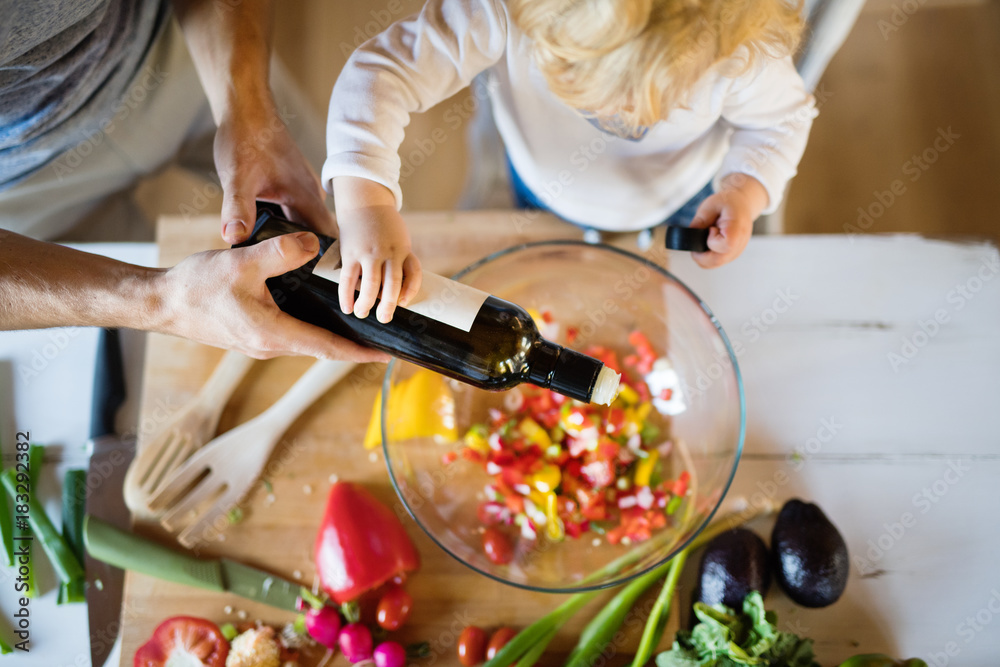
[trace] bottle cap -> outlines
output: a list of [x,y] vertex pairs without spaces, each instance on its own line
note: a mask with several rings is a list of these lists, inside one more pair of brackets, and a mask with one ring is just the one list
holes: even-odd
[[591,402],[596,404],[605,405],[610,405],[618,395],[620,381],[621,375],[610,368],[606,366],[602,366],[597,378],[591,397]]
[[556,392],[583,402],[590,402],[597,386],[601,370],[605,368],[601,361],[567,348],[561,348],[550,373],[549,388]]

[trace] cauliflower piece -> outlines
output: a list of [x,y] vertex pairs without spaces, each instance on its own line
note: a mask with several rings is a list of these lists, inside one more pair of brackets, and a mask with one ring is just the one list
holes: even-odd
[[226,667],[281,667],[281,648],[276,637],[274,629],[268,626],[263,626],[256,628],[252,628],[235,637],[231,643],[230,651],[226,660]]

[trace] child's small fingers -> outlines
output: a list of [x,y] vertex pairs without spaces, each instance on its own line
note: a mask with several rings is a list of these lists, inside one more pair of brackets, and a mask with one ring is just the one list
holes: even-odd
[[410,254],[404,261],[402,266],[403,270],[403,279],[399,303],[400,305],[405,306],[409,304],[412,299],[416,297],[422,284],[422,269],[419,261],[416,256]]
[[382,282],[382,287],[379,305],[376,312],[378,320],[384,324],[391,320],[397,305],[403,278],[402,267],[398,262],[388,261],[384,265],[384,274]]
[[709,227],[717,221],[722,211],[723,201],[721,197],[717,195],[712,195],[703,201],[698,207],[690,225],[691,228],[704,228]]
[[712,251],[700,253],[693,253],[692,257],[699,266],[706,269],[716,268],[728,262],[731,258],[727,255]]
[[715,226],[710,229],[707,244],[710,250],[714,253],[724,254],[729,252],[732,248],[729,237],[723,231],[719,226]]
[[355,294],[360,276],[361,272],[361,266],[356,262],[350,261],[346,261],[342,264],[338,294],[342,312],[347,315],[353,312],[355,303]]
[[354,306],[354,314],[361,319],[367,317],[378,298],[382,282],[382,269],[381,265],[367,265],[363,268],[360,286]]

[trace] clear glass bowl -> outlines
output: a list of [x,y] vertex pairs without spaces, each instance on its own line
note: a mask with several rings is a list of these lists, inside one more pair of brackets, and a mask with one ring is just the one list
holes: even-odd
[[[608,246],[570,241],[552,241],[516,246],[491,255],[463,270],[456,279],[532,310],[550,312],[563,331],[572,326],[580,332],[571,348],[580,349],[595,343],[618,351],[620,357],[632,350],[626,338],[634,330],[644,331],[658,354],[667,356],[679,376],[684,410],[659,424],[674,443],[665,462],[674,477],[684,469],[692,475],[687,496],[668,524],[641,543],[611,545],[591,531],[578,538],[550,542],[541,530],[536,540],[522,539],[517,530],[509,530],[515,556],[509,564],[497,565],[485,555],[477,511],[490,478],[482,466],[459,457],[449,464],[442,461],[448,452],[462,450],[462,436],[472,424],[485,421],[488,408],[503,408],[509,392],[488,392],[436,375],[434,395],[413,400],[412,391],[403,396],[404,382],[420,369],[398,359],[389,364],[383,385],[382,418],[383,447],[392,482],[408,513],[441,548],[469,567],[498,581],[532,590],[565,593],[614,586],[656,567],[681,549],[707,525],[731,484],[742,449],[745,430],[745,405],[741,379],[732,347],[714,316],[692,291],[666,270],[631,253]],[[427,421],[440,421],[439,427],[450,427],[453,411],[454,428],[426,428]]]

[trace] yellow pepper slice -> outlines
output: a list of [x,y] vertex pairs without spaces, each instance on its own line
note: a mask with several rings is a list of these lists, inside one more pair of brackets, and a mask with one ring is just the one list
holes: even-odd
[[548,537],[554,540],[559,540],[563,539],[565,532],[564,524],[558,514],[556,493],[546,493],[546,503],[545,503],[547,522],[546,523],[546,530]]
[[634,476],[634,483],[636,487],[649,486],[651,476],[659,456],[658,450],[649,450],[647,458],[640,460],[636,465]]
[[531,484],[534,488],[543,493],[549,493],[554,492],[561,482],[561,472],[558,466],[547,464],[531,476]]
[[[418,369],[411,377],[400,382],[392,392],[387,412],[387,426],[394,439],[407,439],[425,437],[433,437],[451,441],[457,440],[458,436],[456,421],[454,397],[443,376],[427,369]],[[365,448],[371,449],[381,445],[381,429],[380,422],[382,397],[381,390],[375,402],[364,441]]]

